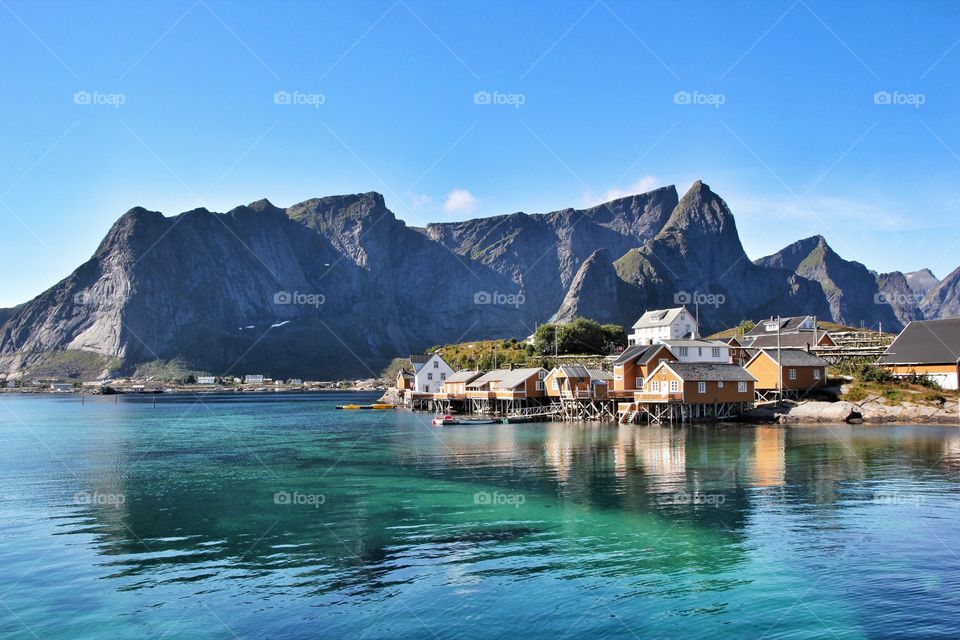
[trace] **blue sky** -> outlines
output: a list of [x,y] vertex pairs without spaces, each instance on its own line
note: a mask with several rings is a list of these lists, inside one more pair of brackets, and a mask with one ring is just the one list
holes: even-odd
[[960,264],[960,83],[960,2],[523,2],[222,2],[207,0],[149,3],[0,1],[0,67],[6,91],[0,105],[0,259],[7,275],[0,290],[0,307],[27,301],[87,260],[115,219],[136,204],[172,215],[201,205],[220,212],[265,197],[281,207],[326,194],[380,191],[397,215],[413,225],[516,211],[539,212],[583,205],[665,184],[676,184],[681,193],[699,177],[725,198],[735,214],[747,253],[756,259],[802,237],[821,232],[838,252],[880,271],[931,267],[940,278]]

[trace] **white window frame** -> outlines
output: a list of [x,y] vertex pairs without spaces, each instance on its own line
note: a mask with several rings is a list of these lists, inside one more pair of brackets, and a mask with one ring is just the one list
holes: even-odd
[[638,389],[643,389],[644,379],[643,377],[636,377],[635,380],[635,388]]
[[685,357],[688,356],[688,347],[680,347],[678,348],[679,354],[677,354],[681,357]]
[[537,391],[543,391],[545,390],[544,385],[544,380],[540,379],[536,381],[535,387]]
[[788,371],[788,379],[791,380],[796,380],[797,378],[797,370],[794,368],[789,368]]
[[427,379],[428,381],[432,381],[433,379],[433,374],[432,372],[428,372],[427,375]]
[[673,393],[679,392],[680,388],[679,387],[679,381],[675,380],[671,380],[670,383],[670,392]]
[[720,389],[724,387],[724,382],[722,381],[718,381],[717,384],[718,389]]
[[698,393],[700,394],[704,394],[706,393],[706,389],[707,383],[704,381],[699,381],[698,384]]
[[814,379],[819,381],[820,379],[821,381],[821,370],[820,368],[816,368],[815,370],[814,368]]
[[738,392],[743,393],[747,392],[747,382],[743,381],[739,381],[741,382],[738,382]]
[[713,347],[712,350],[712,357],[716,358],[720,358],[721,356],[721,351],[719,347]]
[[651,392],[655,393],[659,392],[660,388],[659,390],[660,382],[655,380],[651,382],[650,389]]

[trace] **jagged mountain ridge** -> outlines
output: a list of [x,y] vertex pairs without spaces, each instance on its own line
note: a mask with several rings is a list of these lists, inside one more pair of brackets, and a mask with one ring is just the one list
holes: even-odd
[[[898,314],[904,317],[918,313],[916,302],[911,294],[905,300],[899,294],[888,299],[881,291],[881,284],[877,276],[860,263],[843,259],[833,250],[822,236],[817,235],[795,242],[777,253],[758,259],[755,263],[761,266],[783,268],[794,272],[806,280],[819,283],[830,307],[830,317],[839,323],[851,325],[862,323],[868,326],[882,325],[887,328],[897,330],[904,325],[893,306],[902,307]],[[883,281],[888,284],[894,278],[894,274],[887,274]],[[906,288],[906,282],[904,278],[902,284]]]
[[851,287],[839,299],[881,289],[873,275],[835,256],[823,271],[798,269],[802,260],[784,258],[754,265],[744,253],[732,213],[722,199],[698,180],[681,200],[672,186],[582,210],[569,209],[545,214],[515,214],[414,229],[397,219],[377,193],[322,197],[283,209],[263,200],[220,214],[199,209],[168,218],[138,206],[117,220],[91,259],[51,289],[0,318],[0,373],[12,374],[55,353],[96,353],[102,368],[126,372],[144,362],[179,358],[200,371],[317,377],[370,376],[397,354],[420,351],[433,344],[479,338],[528,335],[538,322],[582,315],[629,325],[647,308],[698,303],[704,331],[771,314],[810,313],[851,322],[875,320],[865,309],[829,300],[822,283]]

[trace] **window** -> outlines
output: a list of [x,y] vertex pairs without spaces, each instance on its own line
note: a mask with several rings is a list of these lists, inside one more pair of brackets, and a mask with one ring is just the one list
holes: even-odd
[[544,370],[540,370],[538,374],[540,380],[542,380],[546,377],[548,372]]
[[788,379],[791,380],[796,380],[797,378],[797,374],[796,369],[792,368],[791,368],[789,369],[788,370]]
[[645,380],[641,377],[636,377],[635,380],[635,389],[637,389],[642,390],[644,381]]
[[679,382],[675,380],[671,380],[670,383],[670,391],[675,393],[679,391]]
[[536,381],[536,390],[539,391],[544,391],[544,383],[542,379]]
[[551,382],[551,388],[555,391],[559,390],[558,381],[556,377],[554,377]]
[[430,371],[427,375],[427,380],[433,380],[433,373],[431,372]]
[[650,388],[651,392],[655,392],[653,393],[659,392],[659,381],[652,381],[651,384]]
[[682,357],[686,357],[688,354],[688,347],[679,347],[679,356]]
[[699,382],[698,383],[698,393],[703,394],[707,393],[706,392],[706,382],[702,381],[701,381]]
[[433,364],[433,368],[435,369],[439,368],[439,363],[438,361],[434,361]]
[[440,373],[440,380],[442,381],[446,379],[445,374],[446,373]]
[[743,393],[747,392],[747,382],[743,381],[739,382],[738,383],[738,392]]
[[821,378],[821,370],[818,368],[813,370],[815,371],[813,372],[815,381],[816,380],[820,380]]
[[699,347],[698,348],[698,357],[702,357],[703,353],[703,349]]
[[712,348],[712,357],[715,358],[720,358],[721,356],[721,351],[719,347],[716,347]]
[[717,385],[718,387],[718,389],[722,389],[724,386],[724,382],[722,381],[718,381]]

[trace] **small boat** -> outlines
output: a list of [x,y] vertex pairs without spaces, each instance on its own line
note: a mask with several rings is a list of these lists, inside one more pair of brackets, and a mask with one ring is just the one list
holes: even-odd
[[460,424],[459,420],[449,415],[443,416],[438,416],[434,418],[430,423],[435,426],[452,425]]
[[338,405],[335,409],[348,410],[380,410],[393,409],[395,405],[383,403],[377,403],[375,404],[364,404],[366,405],[354,404]]
[[509,424],[528,423],[533,421],[533,418],[529,416],[511,416],[502,418],[502,424]]
[[461,419],[458,424],[465,425],[481,425],[496,424],[500,422],[499,420],[495,419]]

